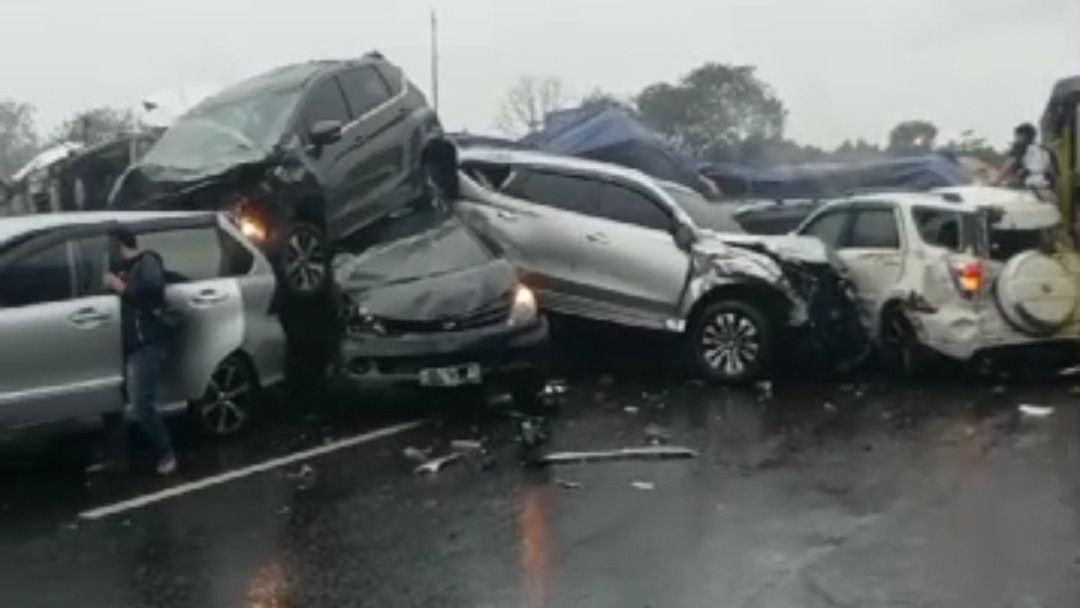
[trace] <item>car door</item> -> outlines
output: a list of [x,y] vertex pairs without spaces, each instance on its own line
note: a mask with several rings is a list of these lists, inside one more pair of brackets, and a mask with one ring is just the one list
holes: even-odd
[[310,133],[314,126],[321,121],[338,121],[342,126],[342,136],[337,142],[320,146],[309,145],[308,153],[317,167],[326,192],[326,216],[328,233],[333,238],[339,238],[344,232],[344,222],[356,195],[354,167],[359,164],[358,158],[362,148],[357,144],[355,130],[350,137],[347,131],[352,119],[344,94],[336,77],[330,76],[315,85],[306,94],[300,121],[301,127]]
[[77,283],[74,271],[77,239],[45,235],[26,244],[0,258],[0,428],[9,430],[80,417],[93,416],[122,407],[122,353],[119,297],[104,293],[101,273],[86,287]]
[[501,245],[510,261],[523,271],[529,284],[537,291],[543,305],[562,312],[578,312],[586,283],[578,272],[577,261],[584,243],[581,222],[587,218],[598,188],[598,182],[587,178],[544,170],[517,167],[511,169],[497,192],[486,192],[482,201],[461,200],[459,204],[467,221]]
[[134,226],[142,248],[161,254],[166,270],[166,299],[168,304],[183,320],[166,368],[163,395],[163,403],[193,400],[204,393],[214,369],[243,343],[244,330],[243,303],[238,282],[228,272],[216,219],[211,217],[197,223],[166,224]]
[[849,272],[849,276],[856,288],[860,305],[868,318],[873,318],[880,303],[898,283],[903,274],[903,246],[899,214],[894,205],[887,203],[860,203],[852,206],[850,222],[836,249],[836,253]]
[[651,194],[636,186],[616,181],[600,181],[598,185],[592,208],[578,223],[582,241],[577,262],[577,276],[585,287],[590,298],[602,304],[607,314],[617,321],[669,330],[678,318],[677,309],[688,277],[690,262],[689,254],[677,246],[673,234],[675,220],[670,211]]
[[353,119],[349,129],[349,136],[355,130],[355,139],[361,147],[355,179],[357,192],[351,223],[357,226],[365,226],[392,210],[410,201],[417,190],[406,181],[419,178],[419,174],[413,175],[407,146],[416,145],[420,142],[411,141],[407,129],[408,110],[402,100],[404,93],[403,83],[399,72],[395,81],[388,79],[393,74],[386,74],[371,64],[345,70],[338,77],[346,96]]

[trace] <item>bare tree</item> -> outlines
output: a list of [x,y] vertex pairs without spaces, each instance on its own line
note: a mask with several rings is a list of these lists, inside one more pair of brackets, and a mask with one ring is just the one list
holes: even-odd
[[33,116],[35,110],[32,105],[6,99],[0,101],[0,179],[5,179],[17,170],[34,155],[38,142]]
[[542,128],[545,115],[549,112],[559,109],[566,100],[561,80],[555,77],[539,77],[528,75],[521,78],[508,92],[496,124],[497,129],[508,135],[519,136]]

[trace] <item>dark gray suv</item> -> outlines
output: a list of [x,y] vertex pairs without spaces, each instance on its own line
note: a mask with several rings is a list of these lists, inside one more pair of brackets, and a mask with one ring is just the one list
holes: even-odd
[[282,67],[231,86],[199,104],[176,122],[135,166],[118,181],[109,204],[116,209],[209,209],[230,211],[238,220],[245,234],[268,252],[289,294],[305,296],[321,293],[328,284],[333,243],[408,203],[426,198],[427,170],[443,145],[441,124],[421,92],[408,80],[403,72],[375,52],[354,60],[315,61]]

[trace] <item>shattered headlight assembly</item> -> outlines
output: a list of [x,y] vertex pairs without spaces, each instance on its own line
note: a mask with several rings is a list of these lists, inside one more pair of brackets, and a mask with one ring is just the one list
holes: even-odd
[[358,338],[386,336],[386,327],[362,305],[355,305],[346,297],[344,325],[345,331],[349,336]]
[[538,308],[536,298],[532,290],[523,285],[518,285],[514,291],[507,323],[511,327],[526,325],[534,322],[538,314]]

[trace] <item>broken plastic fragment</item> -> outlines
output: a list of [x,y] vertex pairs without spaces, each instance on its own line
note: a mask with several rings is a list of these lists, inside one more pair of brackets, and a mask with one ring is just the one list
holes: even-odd
[[461,453],[452,453],[444,456],[432,459],[418,466],[414,471],[417,474],[436,474],[447,465],[453,463],[461,458]]
[[314,476],[316,470],[311,466],[307,464],[303,464],[298,470],[288,476],[293,479],[308,479]]
[[451,449],[457,452],[475,452],[483,450],[483,444],[480,440],[462,439],[451,440],[450,445]]
[[636,406],[625,406],[623,409],[625,413],[632,415],[635,415],[639,413],[639,408]]
[[403,449],[402,453],[405,458],[412,461],[420,463],[427,461],[430,455],[430,450],[421,450],[412,446],[408,446]]
[[773,395],[773,386],[771,381],[767,380],[761,380],[754,384],[758,392],[760,397],[764,399],[770,399]]
[[612,461],[620,460],[675,459],[686,459],[698,457],[698,453],[690,448],[673,446],[650,446],[601,451],[558,452],[544,455],[535,460],[536,464],[547,465]]
[[1035,418],[1043,418],[1051,415],[1054,411],[1054,407],[1023,404],[1018,407],[1021,414]]
[[583,484],[579,482],[568,480],[556,478],[555,481],[556,485],[564,489],[573,490],[580,490],[584,488]]
[[631,485],[636,489],[644,491],[651,491],[655,489],[655,485],[653,482],[641,481],[633,481]]
[[665,444],[669,442],[671,438],[670,432],[655,424],[650,424],[645,427],[644,433],[647,439],[653,445]]

